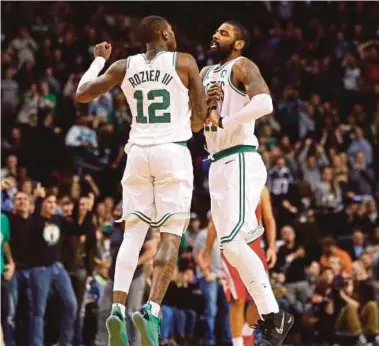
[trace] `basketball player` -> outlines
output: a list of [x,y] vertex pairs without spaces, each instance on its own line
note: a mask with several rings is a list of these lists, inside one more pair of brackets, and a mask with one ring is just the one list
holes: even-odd
[[249,45],[249,34],[246,28],[238,23],[230,21],[222,24],[213,36],[210,49],[219,64],[202,69],[201,75],[208,97],[208,101],[219,100],[218,107],[211,105],[210,122],[205,128],[205,136],[212,163],[209,174],[209,183],[212,213],[216,229],[225,257],[237,270],[249,293],[254,300],[262,320],[258,323],[263,331],[263,346],[276,346],[281,345],[294,322],[293,316],[283,311],[280,311],[269,282],[265,268],[259,257],[248,245],[262,235],[263,228],[259,227],[255,213],[267,176],[267,172],[261,157],[257,152],[258,142],[254,134],[255,120],[274,111],[269,90],[256,65],[248,59],[242,56],[242,52]]
[[133,314],[133,322],[140,331],[142,346],[158,346],[159,316],[160,306],[175,268],[182,234],[188,223],[193,187],[193,172],[191,156],[186,144],[192,136],[191,127],[191,110],[193,129],[198,131],[202,128],[207,112],[204,89],[201,82],[197,65],[194,58],[188,54],[176,52],[176,38],[170,25],[163,17],[151,16],[143,19],[139,27],[139,37],[146,46],[146,54],[138,54],[116,62],[101,76],[97,77],[111,53],[111,44],[103,43],[95,47],[95,60],[80,81],[76,97],[79,102],[88,102],[116,86],[120,85],[130,106],[133,117],[133,121],[129,141],[125,149],[128,159],[122,182],[123,190],[123,219],[126,223],[124,238],[117,258],[114,284],[113,305],[107,324],[111,346],[122,346],[129,345],[125,324],[125,303],[140,251],[149,227],[159,227],[161,234],[161,242],[155,259],[152,285],[149,300],[141,309]]

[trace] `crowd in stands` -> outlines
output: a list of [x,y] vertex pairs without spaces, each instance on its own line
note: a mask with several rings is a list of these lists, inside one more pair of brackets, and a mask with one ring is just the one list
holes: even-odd
[[[193,53],[200,67],[214,63],[207,50],[212,33],[223,20],[238,19],[250,29],[252,45],[246,55],[257,63],[270,88],[275,107],[274,113],[259,120],[255,131],[260,143],[259,150],[268,169],[268,182],[278,231],[276,264],[270,272],[273,287],[280,305],[294,314],[296,322],[286,344],[299,345],[331,344],[358,345],[379,342],[379,64],[379,2],[261,2],[168,4],[139,2],[62,2],[2,2],[1,101],[1,275],[1,318],[3,335],[6,346],[21,345],[107,345],[106,318],[110,311],[115,258],[123,236],[122,224],[114,223],[121,214],[121,178],[126,160],[123,148],[128,139],[132,119],[126,100],[118,87],[86,105],[75,103],[74,95],[79,79],[91,62],[94,45],[105,40],[113,43],[112,61],[143,51],[134,32],[141,17],[153,13],[165,16],[174,24],[180,49]],[[212,258],[212,273],[203,273],[198,263],[198,256],[205,244],[208,225],[211,221],[207,175],[209,168],[202,134],[196,134],[189,142],[194,164],[195,186],[190,225],[182,240],[177,270],[162,306],[161,345],[230,345],[229,304],[224,293],[221,259],[217,247]],[[159,243],[159,232],[151,228],[143,247],[128,299],[128,314],[139,308],[146,297],[151,280],[152,262]],[[138,336],[130,325],[131,346],[140,346]]]

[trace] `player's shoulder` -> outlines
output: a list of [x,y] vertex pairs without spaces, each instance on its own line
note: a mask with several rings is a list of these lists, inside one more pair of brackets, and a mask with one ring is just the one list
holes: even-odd
[[191,54],[182,52],[176,52],[176,68],[181,71],[189,73],[193,73],[197,70],[198,72],[198,68],[196,60]]
[[200,76],[203,81],[205,77],[215,66],[216,66],[218,65],[214,64],[212,65],[204,66],[201,70],[200,72]]
[[111,64],[110,69],[113,72],[119,72],[121,73],[126,71],[127,67],[127,59],[119,59]]
[[242,56],[238,59],[237,59],[233,66],[233,69],[243,70],[247,68],[257,68],[257,65],[250,59],[246,57]]
[[178,52],[180,51],[176,52],[178,63],[179,61],[183,64],[196,64],[196,60],[191,54],[183,52]]

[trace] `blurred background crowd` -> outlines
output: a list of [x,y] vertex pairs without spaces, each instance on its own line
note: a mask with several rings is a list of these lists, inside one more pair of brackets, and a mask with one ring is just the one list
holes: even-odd
[[[236,19],[247,25],[252,37],[252,46],[246,54],[256,62],[270,87],[276,112],[259,120],[256,127],[259,149],[269,171],[267,186],[270,191],[277,228],[277,263],[270,272],[276,295],[281,305],[296,315],[296,325],[288,339],[288,345],[334,344],[355,345],[378,342],[379,256],[379,2],[262,2],[167,4],[156,2],[1,2],[1,71],[1,209],[1,322],[6,345],[71,345],[107,345],[104,321],[110,310],[115,257],[123,236],[122,225],[114,222],[120,216],[121,178],[126,159],[123,148],[128,139],[131,117],[127,102],[118,87],[85,106],[77,104],[73,97],[80,77],[90,64],[95,43],[107,40],[113,44],[112,61],[144,50],[135,37],[135,29],[141,17],[150,14],[164,15],[173,23],[181,51],[192,52],[200,67],[213,63],[207,52],[212,33],[223,20]],[[182,240],[178,269],[164,301],[161,336],[163,345],[225,345],[231,342],[228,324],[229,305],[222,290],[223,278],[216,252],[214,260],[214,274],[204,277],[195,255],[204,245],[209,221],[208,162],[203,135],[197,134],[189,143],[194,162],[195,186],[190,225]],[[142,250],[128,300],[128,312],[139,308],[149,289],[152,262],[159,240],[159,233],[151,229]]]

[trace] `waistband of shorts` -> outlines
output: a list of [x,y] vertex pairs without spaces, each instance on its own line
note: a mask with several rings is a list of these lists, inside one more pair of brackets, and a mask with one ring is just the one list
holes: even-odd
[[212,155],[212,162],[214,162],[221,159],[234,154],[246,152],[257,152],[257,148],[256,146],[248,145],[238,145],[233,147],[225,149],[216,153]]
[[176,144],[187,147],[188,145],[188,141],[179,141],[177,142],[173,142],[171,143]]

